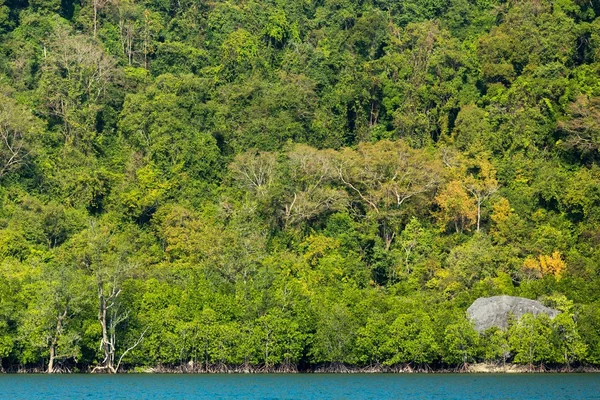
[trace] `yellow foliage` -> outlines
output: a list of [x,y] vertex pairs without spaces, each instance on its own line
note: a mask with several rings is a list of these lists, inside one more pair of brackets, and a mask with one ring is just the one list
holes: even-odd
[[454,276],[449,270],[443,269],[438,269],[434,272],[434,276],[425,284],[430,289],[440,290],[446,293],[455,290],[458,283],[454,280]]
[[527,257],[523,263],[522,270],[524,276],[528,279],[537,279],[542,277],[541,268],[538,260],[532,257]]
[[511,207],[509,202],[506,198],[502,198],[493,205],[493,210],[491,216],[492,221],[498,226],[505,224],[509,220],[511,213]]
[[477,216],[477,208],[473,199],[469,196],[461,182],[455,180],[448,183],[442,191],[436,196],[435,201],[440,206],[440,211],[437,216],[438,223],[443,231],[450,224],[454,225],[456,232],[460,232],[471,227],[475,223]]
[[566,264],[557,250],[550,256],[545,256],[541,255],[539,258],[541,269],[543,275],[553,275],[558,278],[560,278],[566,268]]
[[331,251],[337,249],[340,245],[339,241],[333,238],[328,237],[321,235],[311,235],[306,239],[304,243],[307,247],[304,255],[304,259],[311,265],[316,265],[320,259]]
[[559,251],[554,251],[551,256],[541,255],[537,258],[529,257],[524,261],[522,269],[523,272],[528,279],[535,278],[540,278],[543,276],[547,276],[552,275],[559,280],[566,269],[566,264]]
[[496,243],[503,244],[507,242],[518,235],[519,227],[519,219],[512,208],[508,200],[504,198],[500,198],[493,206],[493,209],[491,215],[492,225],[490,229],[490,233]]

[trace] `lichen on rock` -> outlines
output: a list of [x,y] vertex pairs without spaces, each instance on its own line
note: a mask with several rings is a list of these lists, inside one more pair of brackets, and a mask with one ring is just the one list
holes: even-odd
[[547,314],[551,319],[559,314],[559,311],[545,306],[538,301],[517,297],[503,295],[486,298],[479,298],[466,310],[469,317],[474,324],[477,331],[482,332],[493,327],[504,329],[508,327],[508,323],[511,316],[517,320],[523,315],[529,313],[536,315],[543,313]]

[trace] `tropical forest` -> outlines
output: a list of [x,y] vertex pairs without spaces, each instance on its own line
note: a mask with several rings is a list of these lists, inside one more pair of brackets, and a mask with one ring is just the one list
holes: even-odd
[[[462,370],[475,363],[523,365],[537,370],[567,370],[600,366],[600,0],[0,0],[0,372],[208,372],[425,371]],[[510,320],[507,327],[477,330],[465,311],[478,297],[520,296],[559,311],[556,317],[529,314]]]

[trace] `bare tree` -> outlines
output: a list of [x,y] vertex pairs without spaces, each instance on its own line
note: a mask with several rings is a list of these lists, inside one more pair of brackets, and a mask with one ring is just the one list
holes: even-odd
[[264,193],[271,183],[274,177],[276,162],[276,154],[268,152],[250,151],[238,155],[230,166],[230,169],[234,177],[242,186],[255,193],[260,194]]
[[37,128],[33,115],[27,110],[21,106],[4,91],[0,87],[0,178],[9,172],[17,169],[24,163],[28,155],[31,151],[32,140]]
[[440,170],[439,161],[423,150],[416,150],[411,148],[404,142],[381,141],[374,144],[364,143],[359,146],[357,150],[345,149],[339,153],[335,165],[338,179],[373,211],[380,222],[381,237],[389,248],[396,234],[394,230],[390,227],[388,221],[390,217],[400,212],[407,201],[425,193],[432,191],[438,185],[440,178]]
[[345,192],[332,185],[336,177],[336,172],[334,165],[335,153],[330,150],[318,150],[309,146],[297,144],[288,153],[288,164],[291,190],[284,202],[284,219],[286,225],[308,220],[325,212],[342,208],[347,204],[347,196]]
[[466,189],[473,197],[477,206],[477,218],[476,229],[479,233],[481,222],[481,208],[484,202],[490,199],[499,189],[499,185],[496,179],[496,173],[489,161],[483,159],[478,161],[479,173],[475,176],[470,176],[466,178],[465,187]]
[[584,154],[592,154],[596,156],[600,147],[600,97],[595,97],[589,98],[586,96],[579,96],[568,108],[569,120],[559,122],[558,129],[567,135],[564,140],[562,146],[568,149],[574,149]]
[[134,342],[127,347],[123,347],[121,343],[122,338],[125,333],[122,328],[122,324],[129,319],[130,312],[122,300],[123,291],[126,280],[133,277],[137,269],[137,264],[131,261],[132,254],[131,239],[112,232],[109,226],[99,226],[93,220],[82,238],[85,242],[83,256],[83,266],[91,275],[95,282],[97,293],[98,321],[101,327],[102,334],[100,342],[100,349],[104,357],[100,364],[94,368],[92,372],[104,371],[110,373],[117,373],[125,356],[142,342],[147,329],[144,329]]
[[52,116],[60,118],[64,124],[63,133],[68,143],[77,137],[84,137],[95,132],[96,116],[101,109],[101,105],[107,89],[115,79],[116,75],[115,61],[101,48],[90,39],[82,35],[74,35],[66,28],[57,28],[48,47],[48,57],[42,69],[43,73],[40,88],[44,94],[44,101],[45,111]]
[[135,41],[139,34],[139,28],[136,22],[139,18],[139,11],[134,4],[126,1],[115,0],[111,0],[111,4],[115,6],[118,14],[119,24],[119,33],[122,50],[124,55],[127,56],[128,61],[128,65],[132,66],[134,58],[135,52],[134,46]]
[[96,39],[97,35],[97,29],[98,15],[99,11],[107,5],[110,1],[111,0],[92,0],[93,12],[93,38]]
[[403,142],[382,141],[375,144],[361,144],[357,151],[346,149],[339,156],[337,166],[337,171],[339,179],[362,199],[377,213],[381,213],[382,208],[399,208],[409,199],[433,189],[439,181],[438,164],[424,151],[413,150]]
[[117,373],[124,357],[141,343],[147,330],[147,328],[142,332],[135,342],[125,349],[117,359],[118,335],[118,328],[120,324],[128,319],[130,312],[122,310],[119,301],[119,297],[122,291],[114,281],[108,293],[105,292],[106,288],[104,282],[98,281],[98,320],[102,328],[102,337],[100,347],[104,354],[104,358],[101,365],[94,368],[93,372],[104,370],[110,373]]

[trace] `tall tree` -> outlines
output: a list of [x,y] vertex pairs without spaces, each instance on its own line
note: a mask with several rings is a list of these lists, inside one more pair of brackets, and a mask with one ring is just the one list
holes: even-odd
[[36,143],[41,132],[41,127],[38,122],[29,110],[17,103],[14,99],[10,97],[10,90],[5,87],[0,87],[0,178],[12,171],[16,170],[25,164],[31,152],[34,151]]
[[139,268],[134,258],[135,236],[114,232],[114,227],[109,223],[100,223],[91,220],[89,228],[74,238],[72,258],[83,271],[88,274],[94,282],[96,295],[97,321],[101,328],[100,348],[103,359],[92,371],[105,371],[109,373],[117,373],[124,357],[142,342],[146,330],[144,330],[128,345],[121,343],[125,334],[123,324],[130,321],[132,309],[126,304],[123,294],[126,281],[134,277]]

